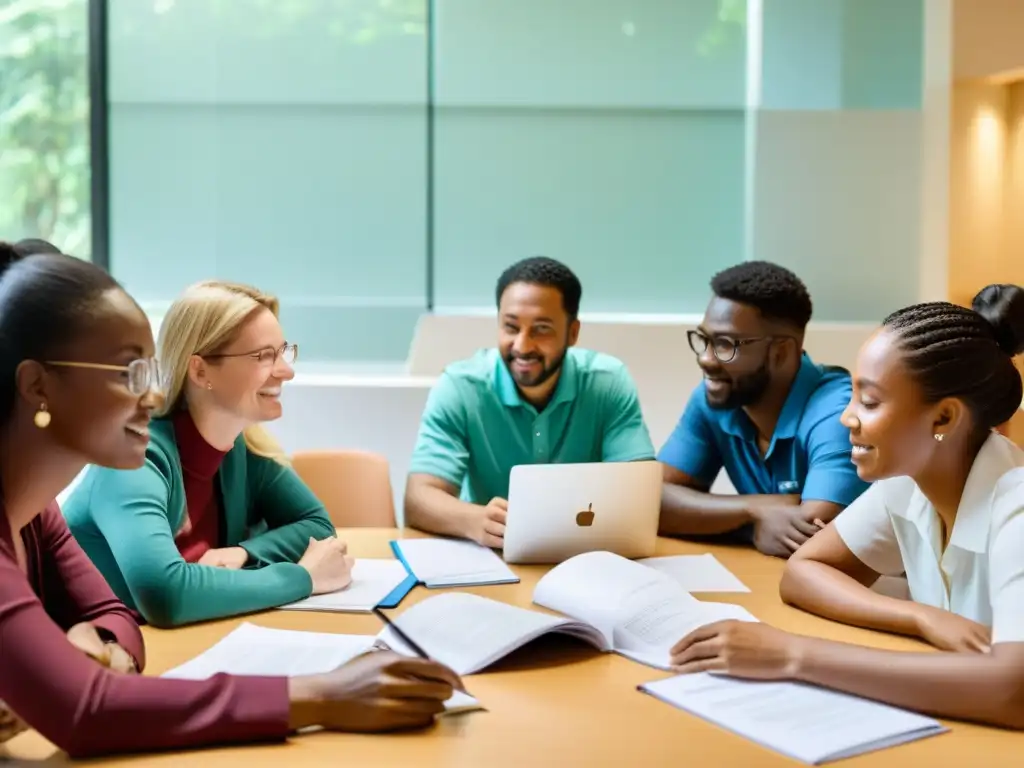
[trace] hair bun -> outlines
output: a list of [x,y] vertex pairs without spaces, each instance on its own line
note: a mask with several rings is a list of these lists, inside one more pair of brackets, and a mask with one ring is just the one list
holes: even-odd
[[973,309],[991,325],[998,345],[1007,355],[1014,356],[1024,351],[1024,290],[1020,286],[1009,284],[994,284],[983,288],[975,297],[972,303]]
[[21,259],[22,255],[13,244],[4,241],[0,241],[0,276],[15,262]]

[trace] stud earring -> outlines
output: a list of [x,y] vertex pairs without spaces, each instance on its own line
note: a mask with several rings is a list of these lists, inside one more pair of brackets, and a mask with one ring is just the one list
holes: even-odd
[[42,429],[47,428],[51,421],[51,414],[49,413],[45,402],[40,403],[39,407],[33,418],[34,423],[37,428]]
[[944,438],[944,434],[940,433],[936,433],[935,435],[934,433],[934,438],[937,442],[941,442]]
[[207,389],[212,391],[213,387],[212,382],[208,382],[207,385]]

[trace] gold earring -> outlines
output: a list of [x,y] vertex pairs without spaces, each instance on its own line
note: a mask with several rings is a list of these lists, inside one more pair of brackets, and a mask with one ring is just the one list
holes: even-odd
[[47,428],[51,421],[51,414],[49,413],[45,402],[40,403],[39,407],[33,418],[34,423],[37,428],[42,429]]

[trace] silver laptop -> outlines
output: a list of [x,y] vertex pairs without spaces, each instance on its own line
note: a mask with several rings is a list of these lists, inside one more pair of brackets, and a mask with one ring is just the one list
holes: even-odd
[[517,465],[511,470],[507,517],[503,553],[506,562],[555,564],[581,553],[600,550],[612,552],[631,559],[653,556],[657,539],[662,482],[662,468],[658,461]]

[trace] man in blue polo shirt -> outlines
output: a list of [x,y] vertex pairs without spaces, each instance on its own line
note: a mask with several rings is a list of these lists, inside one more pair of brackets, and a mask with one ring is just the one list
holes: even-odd
[[[750,261],[727,269],[712,277],[712,297],[699,328],[689,332],[689,341],[705,379],[694,391],[679,422],[658,456],[665,468],[660,531],[666,535],[734,534],[766,553],[785,558],[867,489],[851,461],[850,433],[839,421],[852,395],[849,371],[816,365],[803,350],[804,332],[813,310],[805,285],[790,271],[770,262]],[[723,466],[739,495],[718,495],[707,492]]]
[[516,464],[651,460],[655,454],[641,411],[635,386],[623,363],[611,356],[575,348],[581,322],[577,319],[582,291],[579,280],[564,264],[539,256],[516,263],[502,274],[495,289],[498,306],[498,346],[447,367],[428,397],[410,467],[405,496],[406,524],[433,533],[471,539],[490,547],[502,547],[510,472]]

